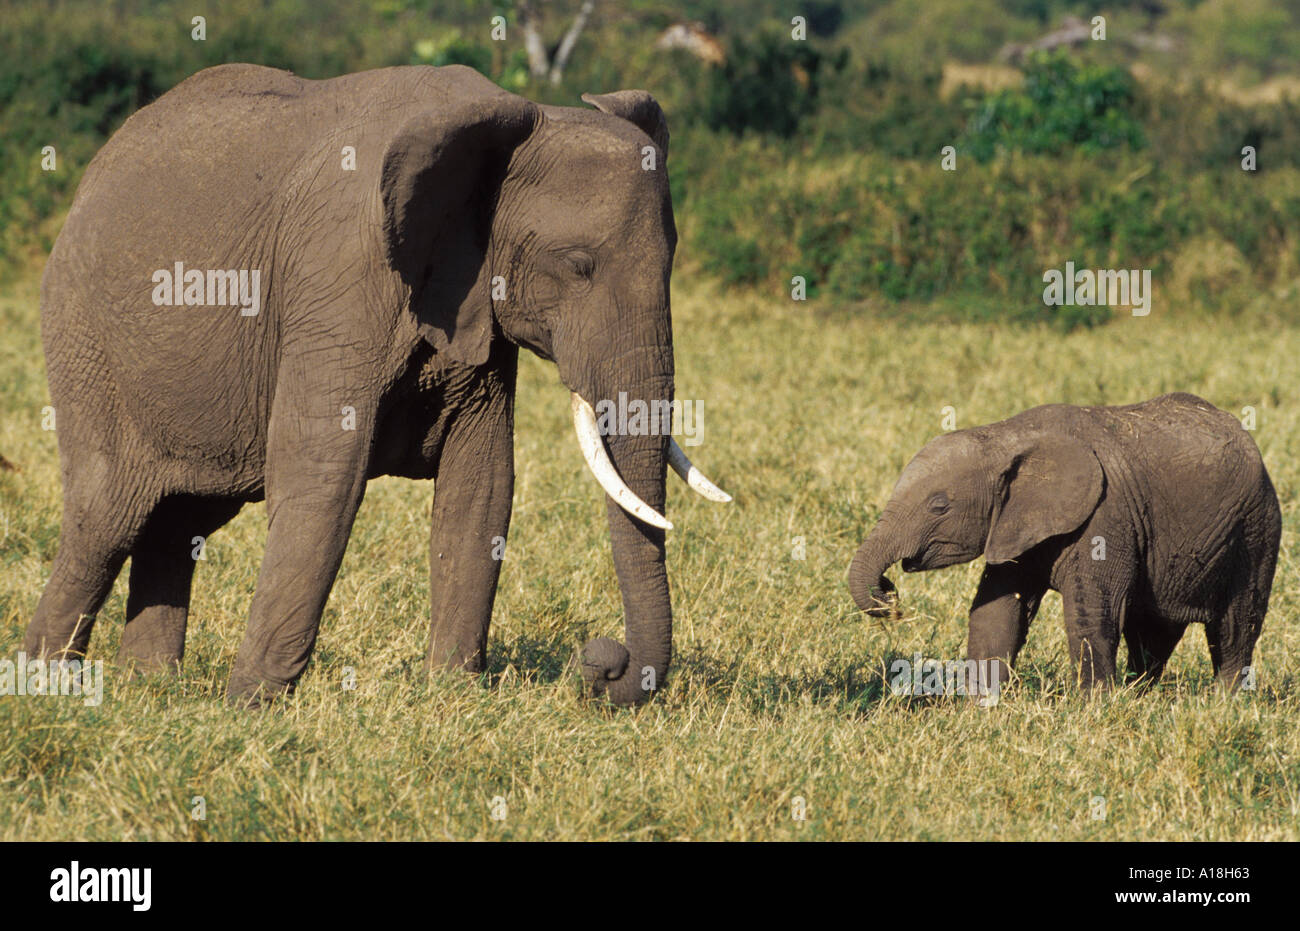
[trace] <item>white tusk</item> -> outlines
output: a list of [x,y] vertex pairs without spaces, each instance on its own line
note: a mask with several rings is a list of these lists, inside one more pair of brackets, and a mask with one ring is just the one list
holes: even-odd
[[707,499],[715,502],[726,503],[733,500],[731,496],[719,488],[694,467],[676,441],[670,437],[669,441],[668,462],[674,471],[696,492]]
[[595,413],[590,404],[574,391],[571,397],[574,426],[583,455],[591,472],[605,492],[621,507],[630,514],[648,524],[666,530],[673,529],[673,524],[638,497],[623,481],[609,457],[599,430]]

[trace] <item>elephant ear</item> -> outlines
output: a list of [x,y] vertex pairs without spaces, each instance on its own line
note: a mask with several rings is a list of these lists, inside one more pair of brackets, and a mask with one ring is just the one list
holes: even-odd
[[381,178],[384,235],[388,262],[411,290],[410,305],[422,333],[440,354],[476,366],[487,360],[492,334],[492,309],[488,276],[484,267],[496,199],[511,155],[536,127],[541,115],[534,103],[504,92],[410,118],[397,132],[384,153]]
[[601,111],[631,122],[649,136],[659,150],[661,160],[667,159],[669,138],[666,116],[658,103],[651,94],[643,90],[624,90],[601,95],[583,94],[581,99]]
[[1102,468],[1091,448],[1073,437],[1047,437],[1037,439],[1014,455],[1011,463],[1002,474],[985,549],[986,564],[998,564],[1012,561],[1048,538],[1077,530],[1095,510],[1103,495],[1105,480]]

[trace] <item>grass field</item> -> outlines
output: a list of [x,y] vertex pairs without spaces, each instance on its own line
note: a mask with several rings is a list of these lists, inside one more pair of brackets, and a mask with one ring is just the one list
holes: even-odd
[[[73,698],[0,696],[0,839],[1124,839],[1300,839],[1300,568],[1296,563],[1300,477],[1300,335],[1236,320],[1130,318],[1066,336],[1047,328],[895,323],[781,300],[717,295],[688,272],[676,275],[678,397],[705,401],[705,441],[691,456],[737,500],[721,508],[671,484],[669,554],[676,618],[676,656],[668,685],[647,708],[622,713],[582,700],[573,655],[588,637],[622,632],[601,498],[571,435],[566,395],[552,367],[528,356],[521,366],[515,514],[489,646],[489,675],[424,682],[429,485],[394,479],[372,482],[323,622],[318,648],[295,699],[261,715],[232,711],[219,700],[237,648],[265,539],[263,506],[252,506],[210,540],[196,581],[185,671],[177,680],[122,681],[112,669],[125,607],[123,580],[101,613],[90,656],[107,661],[104,702],[92,708]],[[1004,417],[1041,402],[1126,403],[1173,390],[1190,390],[1233,412],[1256,408],[1256,436],[1279,492],[1286,524],[1271,611],[1256,656],[1258,689],[1226,699],[1213,688],[1202,629],[1189,631],[1159,688],[1142,697],[1126,689],[1085,704],[1072,693],[1058,597],[1049,593],[1009,691],[989,710],[955,699],[896,698],[885,685],[884,668],[895,657],[961,658],[979,563],[927,575],[896,576],[906,612],[884,624],[856,612],[845,587],[845,568],[908,458],[938,431],[945,405],[961,427]],[[39,343],[36,277],[0,292],[0,452],[21,470],[0,473],[0,658],[16,655],[54,553],[60,514],[55,435],[39,428],[47,398]]]

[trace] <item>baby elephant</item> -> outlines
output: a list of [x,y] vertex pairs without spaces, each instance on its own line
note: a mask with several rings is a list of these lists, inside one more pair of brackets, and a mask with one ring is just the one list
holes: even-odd
[[1040,406],[998,423],[944,434],[927,444],[905,469],[879,521],[852,561],[848,582],[856,604],[873,617],[886,614],[897,594],[884,572],[900,559],[905,572],[939,569],[985,556],[986,564],[970,612],[968,659],[996,661],[999,683],[1006,680],[1046,589],[1061,593],[1072,664],[1082,686],[1109,687],[1113,682],[1120,635],[1127,641],[1130,677],[1156,682],[1188,623],[1204,623],[1214,672],[1221,683],[1235,690],[1245,676],[1265,617],[1279,545],[1281,522],[1278,500],[1256,444],[1235,418],[1196,396],[1179,393],[1132,405],[1111,407]]

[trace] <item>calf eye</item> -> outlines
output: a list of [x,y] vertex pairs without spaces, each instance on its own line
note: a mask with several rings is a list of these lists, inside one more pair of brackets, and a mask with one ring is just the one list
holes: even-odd
[[928,506],[929,510],[934,513],[939,514],[946,512],[949,508],[950,504],[946,494],[942,492],[938,492],[929,499]]

